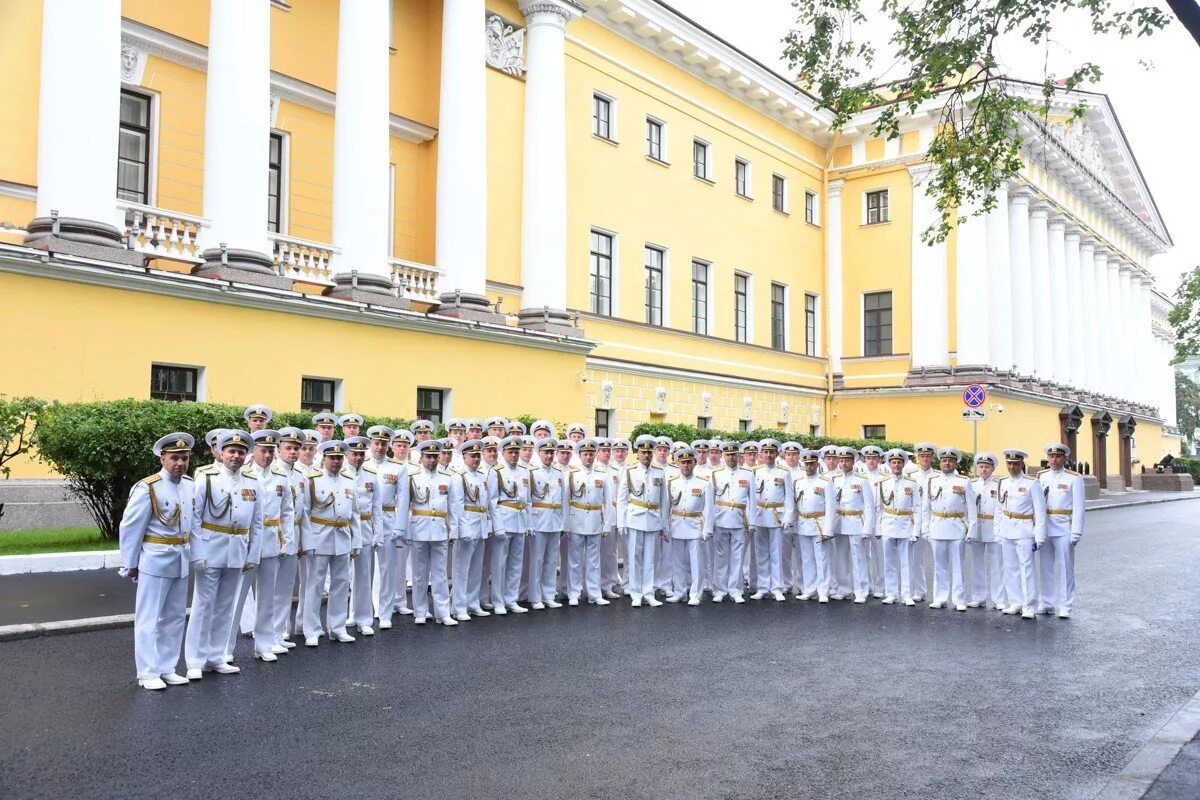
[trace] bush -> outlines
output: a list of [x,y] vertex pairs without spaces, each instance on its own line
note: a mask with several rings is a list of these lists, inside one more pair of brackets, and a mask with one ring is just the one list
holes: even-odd
[[1178,457],[1173,460],[1175,464],[1185,469],[1193,478],[1197,486],[1200,486],[1200,458],[1190,457]]
[[0,394],[0,477],[7,478],[11,472],[7,462],[34,449],[37,443],[37,423],[40,416],[46,409],[47,405],[46,401],[31,397],[20,397],[7,399]]

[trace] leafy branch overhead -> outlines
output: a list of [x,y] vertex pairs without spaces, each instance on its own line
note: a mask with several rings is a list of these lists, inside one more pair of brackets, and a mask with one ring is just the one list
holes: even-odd
[[[1064,76],[1042,74],[1040,98],[1034,101],[1010,91],[1012,81],[1001,74],[1000,45],[1016,36],[1033,45],[1046,45],[1056,25],[1076,24],[1084,18],[1095,35],[1111,34],[1121,38],[1149,36],[1166,26],[1172,17],[1153,6],[1129,6],[1116,11],[1108,0],[882,0],[879,12],[886,19],[891,33],[883,71],[876,71],[880,55],[872,43],[855,35],[869,23],[861,0],[792,0],[797,14],[796,28],[783,37],[784,57],[820,105],[834,113],[834,130],[839,132],[860,113],[877,110],[872,135],[892,139],[900,136],[902,119],[929,108],[941,116],[928,153],[934,168],[925,191],[935,199],[941,218],[922,233],[927,242],[942,242],[957,221],[995,208],[997,190],[1016,177],[1021,167],[1019,123],[1029,116],[1046,118],[1055,93],[1098,81],[1102,73],[1097,63],[1080,63]],[[878,77],[896,67],[908,71],[901,81],[880,84]],[[1083,105],[1074,107],[1071,120],[1083,115]]]
[[1168,320],[1175,332],[1175,356],[1173,363],[1178,364],[1189,358],[1200,355],[1200,265],[1197,265],[1182,276],[1180,284],[1175,293],[1175,306],[1169,311]]
[[31,397],[7,398],[0,395],[0,476],[7,478],[11,472],[7,463],[31,450],[37,444],[36,429],[38,418],[48,405],[45,401]]

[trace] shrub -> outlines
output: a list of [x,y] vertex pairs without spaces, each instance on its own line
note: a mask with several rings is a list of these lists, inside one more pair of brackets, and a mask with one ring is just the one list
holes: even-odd
[[1173,463],[1185,469],[1193,478],[1197,486],[1200,486],[1200,458],[1190,457],[1176,457]]
[[0,477],[8,478],[11,469],[5,464],[13,459],[30,451],[37,445],[37,421],[47,406],[46,401],[31,397],[20,397],[8,399],[0,395]]

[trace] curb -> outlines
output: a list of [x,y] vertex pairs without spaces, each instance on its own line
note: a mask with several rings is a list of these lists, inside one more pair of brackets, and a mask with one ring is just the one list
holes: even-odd
[[133,626],[134,614],[116,615],[39,623],[31,623],[0,626],[0,642],[56,635],[104,630]]
[[1135,500],[1123,502],[1101,505],[1085,510],[1089,513],[1106,510],[1167,503],[1178,502],[1190,500],[1200,499],[1200,492],[1193,495],[1177,497]]
[[98,551],[86,551],[24,555],[0,556],[0,576],[53,572],[62,572],[109,568],[114,569],[122,565],[120,550],[100,550]]
[[1184,745],[1191,741],[1200,730],[1200,692],[1196,692],[1150,739],[1134,756],[1120,773],[1115,776],[1095,795],[1094,800],[1137,800],[1145,794],[1178,754]]

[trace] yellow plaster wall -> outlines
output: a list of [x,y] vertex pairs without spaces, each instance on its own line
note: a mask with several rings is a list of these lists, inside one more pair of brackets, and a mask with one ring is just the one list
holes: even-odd
[[[10,113],[0,126],[0,180],[32,186],[36,186],[37,133],[40,81],[40,53],[42,6],[41,0],[0,0],[0,75],[4,76],[4,99]],[[8,216],[5,206],[0,206],[0,221],[6,219],[23,226],[33,215],[17,218]],[[1,202],[12,198],[0,198]]]
[[284,234],[327,243],[332,243],[332,198],[334,121],[331,115],[285,100],[281,100],[275,127],[289,134],[288,193],[288,224]]
[[149,54],[140,86],[153,92],[156,109],[158,149],[152,156],[157,162],[157,178],[154,195],[149,200],[149,204],[189,214],[203,215],[203,176],[206,73]]
[[[165,3],[160,0],[122,0],[121,8],[123,17],[172,34],[204,46],[208,45],[209,25],[209,0],[188,0],[184,2]],[[273,10],[270,23],[274,26],[278,17],[287,12]],[[332,0],[320,0],[327,3]]]
[[524,81],[488,68],[487,73],[488,178],[487,183],[488,215],[487,278],[491,280],[523,287],[521,272],[521,233],[524,115]]
[[336,91],[339,24],[339,0],[304,0],[304,2],[292,2],[288,11],[273,7],[270,20],[271,55],[270,60],[272,70],[331,91]]
[[438,109],[440,86],[440,56],[442,0],[392,0],[392,53],[390,59],[390,106],[392,112],[434,127],[438,126]]

